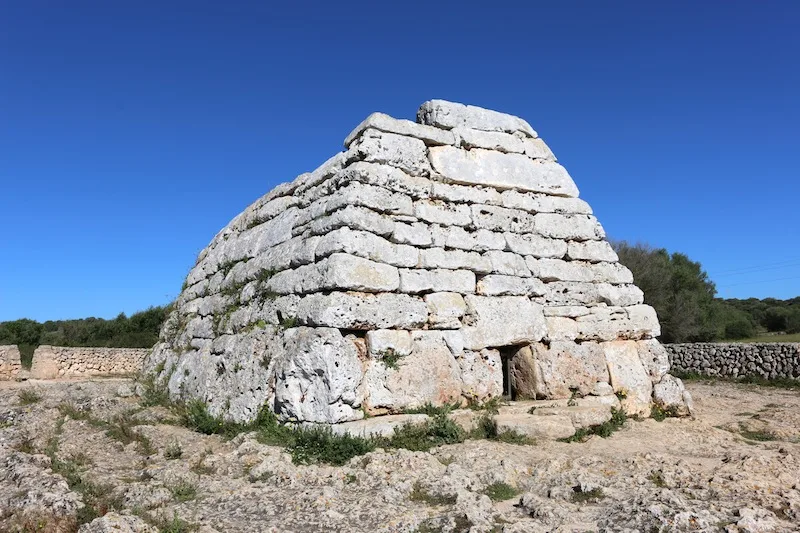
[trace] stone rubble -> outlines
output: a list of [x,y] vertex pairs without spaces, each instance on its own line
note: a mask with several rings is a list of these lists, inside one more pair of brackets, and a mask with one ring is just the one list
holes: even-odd
[[605,232],[564,167],[526,121],[507,114],[435,99],[422,105],[415,123],[375,112],[345,139],[345,149],[314,171],[275,188],[240,214],[201,252],[161,333],[160,341],[145,361],[145,370],[167,385],[173,398],[200,398],[213,414],[237,421],[251,420],[265,403],[285,422],[342,423],[377,414],[390,414],[431,404],[483,402],[504,394],[520,399],[559,400],[579,396],[624,396],[623,405],[632,414],[648,416],[653,400],[684,413],[687,409],[680,381],[660,382],[667,376],[657,317],[605,238]]

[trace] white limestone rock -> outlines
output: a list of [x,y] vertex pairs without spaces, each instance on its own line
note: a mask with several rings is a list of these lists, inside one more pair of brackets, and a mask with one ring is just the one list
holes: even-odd
[[393,230],[391,238],[395,243],[411,245],[417,247],[426,247],[432,244],[432,237],[427,225],[422,223],[416,223],[408,224],[401,222],[394,222]]
[[569,317],[553,316],[546,316],[547,332],[547,340],[552,341],[573,341],[578,338],[578,326],[575,320]]
[[647,372],[639,357],[635,341],[613,341],[601,343],[606,359],[611,384],[615,392],[624,396],[621,402],[623,408],[628,415],[640,415],[646,417],[650,415],[653,387],[650,377]]
[[420,269],[399,269],[400,281],[399,290],[404,293],[415,294],[429,292],[454,292],[466,294],[475,292],[476,284],[476,278],[474,272],[467,270],[459,270],[437,269],[430,270]]
[[392,234],[394,230],[394,221],[390,218],[363,207],[349,206],[294,229],[293,234],[298,235],[305,233],[312,235],[324,235],[338,228],[347,227],[353,230],[361,230],[384,236]]
[[368,129],[374,129],[379,131],[413,137],[424,141],[427,145],[454,144],[455,138],[452,132],[442,130],[442,129],[406,120],[400,120],[382,113],[377,112],[371,114],[352,131],[343,142],[346,149],[360,136]]
[[315,253],[318,260],[338,252],[342,252],[377,262],[400,267],[415,267],[419,261],[419,251],[414,247],[409,245],[395,244],[386,239],[364,231],[354,231],[346,227],[335,230],[319,238]]
[[478,282],[476,288],[477,294],[488,296],[501,296],[505,295],[520,296],[541,296],[544,292],[544,284],[538,279],[530,277],[526,278],[509,275],[488,275],[482,277]]
[[690,393],[686,391],[681,380],[668,374],[663,376],[663,379],[653,387],[653,399],[656,404],[673,416],[688,416],[693,414],[694,408],[692,399]]
[[476,148],[480,148],[508,153],[524,153],[526,148],[523,140],[508,133],[492,131],[483,131],[469,128],[457,127],[451,131],[460,142],[460,146],[467,149]]
[[466,311],[466,304],[461,294],[453,292],[438,292],[427,294],[424,299],[428,307],[429,320],[431,327],[439,329],[456,329],[461,327],[460,319],[463,317]]
[[465,348],[471,350],[480,350],[484,348],[501,347],[536,342],[542,339],[547,333],[541,306],[530,301],[527,297],[515,296],[505,296],[493,297],[469,295],[464,297],[467,305],[467,314],[464,319],[465,326],[463,330]]
[[468,186],[445,183],[433,181],[431,191],[431,198],[458,203],[477,203],[489,205],[500,205],[502,201],[501,193],[493,188],[487,187]]
[[472,214],[472,222],[475,227],[493,231],[509,231],[515,234],[534,232],[534,217],[530,214],[523,211],[494,206],[476,204],[471,206]]
[[412,334],[414,349],[410,355],[402,357],[392,366],[388,366],[380,360],[369,360],[364,376],[365,410],[371,414],[379,414],[386,411],[397,412],[406,409],[420,407],[428,403],[435,405],[451,404],[461,396],[461,377],[460,368],[441,335],[436,332],[417,331]]
[[581,241],[590,240],[597,240],[605,238],[605,232],[595,218],[590,215],[570,215],[554,213],[540,213],[535,216],[535,224],[536,232],[543,236],[558,239]]
[[618,256],[611,246],[607,241],[585,241],[581,242],[569,242],[567,253],[570,259],[577,260],[582,260],[592,262],[609,262],[614,263],[618,261]]
[[482,255],[491,262],[493,273],[502,275],[522,277],[531,277],[531,272],[527,266],[525,259],[521,256],[511,252],[495,251],[489,251]]
[[470,251],[484,252],[490,250],[504,250],[506,247],[506,240],[502,234],[493,232],[485,229],[480,229],[476,231],[468,231],[461,227],[444,227],[434,226],[436,232],[440,234],[443,242],[435,244],[439,246]]
[[501,357],[498,350],[484,349],[479,351],[464,351],[457,359],[461,370],[462,396],[470,401],[482,403],[492,398],[502,397],[503,391],[503,374]]
[[578,197],[578,189],[565,169],[557,163],[545,160],[533,160],[521,154],[510,154],[480,149],[462,150],[449,146],[430,147],[429,154],[433,170],[449,182],[458,184],[488,186],[503,190],[512,189],[572,197]]
[[504,207],[526,211],[533,214],[542,213],[575,214],[581,214],[592,215],[592,210],[588,203],[581,199],[547,195],[548,194],[536,194],[512,190],[502,191],[500,204]]
[[421,220],[431,224],[439,224],[447,226],[469,226],[472,222],[471,212],[468,206],[460,204],[455,204],[444,202],[440,200],[420,200],[414,203],[414,215]]
[[467,269],[479,274],[487,274],[492,272],[492,265],[489,259],[475,252],[469,252],[461,250],[447,250],[443,248],[428,248],[420,250],[420,260],[419,265],[421,268],[440,269],[449,269],[453,270],[462,269]]
[[275,402],[276,413],[282,420],[333,423],[362,418],[363,414],[359,409],[362,398],[359,388],[363,376],[357,348],[348,340],[343,338],[338,329],[301,327],[287,330],[284,334],[285,342],[284,356],[277,361],[275,369],[276,377]]
[[387,329],[371,330],[366,333],[366,339],[367,349],[370,356],[376,358],[380,358],[385,354],[390,352],[400,356],[410,355],[413,349],[413,345],[410,331],[405,330]]
[[570,398],[575,390],[582,396],[590,394],[597,382],[609,382],[609,375],[603,349],[596,343],[584,343],[580,344],[570,341],[552,341],[549,346],[539,343],[532,344],[531,347],[539,378],[536,382],[536,397],[549,399]]
[[529,157],[535,159],[544,159],[553,161],[557,160],[554,154],[544,141],[540,138],[529,138],[523,139],[524,149],[524,153]]
[[657,339],[649,339],[636,342],[637,348],[640,359],[650,377],[653,384],[659,383],[669,370],[670,366],[668,355],[666,350]]
[[438,128],[447,129],[462,127],[485,131],[499,131],[509,133],[519,132],[528,137],[536,138],[537,134],[526,121],[515,116],[479,107],[441,100],[430,100],[422,104],[417,113],[417,121],[422,124],[432,125]]
[[427,178],[410,175],[395,167],[382,164],[360,161],[352,163],[337,174],[337,181],[347,183],[354,181],[382,187],[389,190],[406,194],[415,199],[429,199],[433,182]]
[[373,163],[383,164],[395,167],[413,176],[428,176],[432,170],[427,155],[427,150],[425,144],[422,140],[410,137],[383,132],[373,129],[367,129],[350,147],[350,151],[355,159]]
[[567,252],[567,243],[562,240],[552,239],[533,234],[518,234],[508,232],[503,235],[511,251],[520,255],[527,256],[534,258],[562,258]]
[[389,293],[375,294],[334,292],[329,294],[315,294],[302,298],[297,305],[297,318],[301,324],[315,326],[363,330],[396,328],[403,329],[413,329],[421,327],[427,322],[427,307],[423,300],[408,295]]

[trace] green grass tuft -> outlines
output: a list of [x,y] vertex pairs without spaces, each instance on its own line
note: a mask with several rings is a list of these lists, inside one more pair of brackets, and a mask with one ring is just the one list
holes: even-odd
[[503,482],[497,482],[487,486],[482,493],[486,495],[493,501],[505,501],[511,499],[520,494],[520,491],[514,487]]
[[38,402],[43,398],[36,390],[32,389],[22,389],[18,394],[18,398],[20,405],[27,406]]

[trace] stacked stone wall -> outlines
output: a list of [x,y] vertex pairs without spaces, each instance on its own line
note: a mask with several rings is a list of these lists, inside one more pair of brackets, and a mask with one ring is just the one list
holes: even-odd
[[116,376],[135,374],[141,370],[143,361],[151,349],[121,348],[87,347],[64,347],[41,345],[34,351],[31,372],[32,379],[51,379],[63,377]]
[[711,376],[730,377],[757,376],[768,379],[785,378],[800,379],[800,343],[684,343],[686,344],[665,344],[672,368],[675,372],[692,373]]
[[629,413],[648,413],[652,395],[666,373],[666,354],[655,339],[661,331],[654,310],[645,304],[629,270],[618,262],[602,228],[566,170],[527,122],[507,114],[433,100],[420,107],[417,123],[377,113],[367,118],[345,139],[345,149],[314,171],[279,186],[238,215],[200,254],[145,366],[168,384],[171,394],[203,398],[213,413],[239,420],[251,419],[266,402],[286,421],[338,422],[421,406],[427,402],[482,401],[503,394],[503,358],[513,358],[508,376],[518,394],[536,398],[568,398],[575,395],[626,393]]
[[16,379],[21,369],[21,361],[19,349],[16,345],[0,345],[0,380],[12,380]]

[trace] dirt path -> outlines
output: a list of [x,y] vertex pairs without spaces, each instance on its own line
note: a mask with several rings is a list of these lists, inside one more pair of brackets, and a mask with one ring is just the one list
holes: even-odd
[[716,382],[688,382],[697,409],[695,419],[628,421],[623,429],[606,439],[595,437],[584,443],[541,442],[531,446],[479,440],[436,448],[429,453],[401,450],[377,451],[352,459],[346,466],[295,465],[283,449],[258,443],[251,433],[229,440],[197,433],[172,423],[175,417],[164,407],[141,408],[127,379],[102,379],[87,381],[0,383],[0,461],[5,466],[0,475],[0,531],[72,531],[95,514],[114,508],[123,515],[119,520],[145,525],[130,515],[138,514],[167,532],[190,524],[200,531],[339,531],[343,532],[436,531],[552,532],[605,531],[798,531],[800,522],[800,391]]

